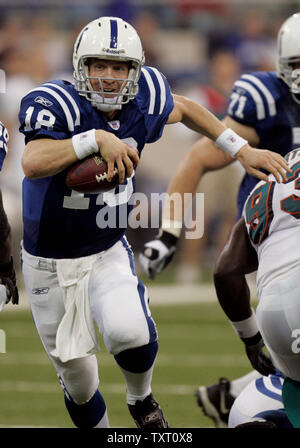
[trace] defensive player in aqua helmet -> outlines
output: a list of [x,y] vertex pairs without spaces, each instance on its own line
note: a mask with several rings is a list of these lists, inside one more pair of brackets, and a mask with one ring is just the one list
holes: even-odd
[[[22,256],[25,284],[35,324],[44,346],[64,389],[66,407],[76,427],[109,427],[105,401],[98,388],[99,380],[96,354],[98,345],[94,322],[99,329],[107,349],[114,357],[125,378],[129,411],[137,426],[143,428],[160,428],[169,426],[159,405],[152,395],[151,380],[158,348],[156,327],[149,311],[147,290],[136,274],[131,250],[124,235],[132,205],[131,199],[135,189],[134,167],[145,144],[154,142],[160,138],[166,124],[181,122],[214,140],[221,148],[239,159],[250,172],[262,178],[266,175],[258,169],[265,168],[279,178],[284,175],[288,165],[278,154],[253,148],[203,107],[185,97],[172,94],[167,80],[156,68],[144,66],[144,54],[139,36],[130,24],[117,17],[100,17],[86,25],[79,34],[74,46],[73,59],[75,85],[61,80],[48,82],[30,91],[22,100],[19,116],[20,130],[25,135],[25,149],[22,160],[25,177],[23,184],[23,209],[24,231]],[[108,165],[108,181],[117,167],[121,185],[103,194],[85,194],[70,190],[65,183],[67,170],[75,162],[99,152]]]
[[[18,289],[16,283],[16,278],[13,261],[11,253],[12,249],[11,244],[11,228],[3,205],[2,194],[0,189],[0,312],[3,308],[10,300],[12,304],[18,304],[19,300]],[[1,121],[0,124],[0,170],[2,169],[3,163],[7,153],[8,137],[8,133],[6,128]]]
[[[224,123],[246,139],[253,145],[259,148],[266,147],[284,156],[291,148],[300,147],[300,87],[299,80],[300,54],[299,46],[300,36],[300,14],[297,13],[288,18],[281,26],[278,35],[277,70],[272,72],[259,72],[243,74],[234,84]],[[223,152],[210,140],[204,137],[197,141],[186,156],[171,180],[168,189],[168,196],[174,198],[174,193],[178,194],[180,204],[184,205],[184,193],[195,193],[200,182],[199,191],[201,191],[201,180],[203,176],[211,171],[218,170],[234,162],[234,158]],[[141,258],[147,274],[153,278],[167,266],[176,249],[178,239],[181,233],[185,211],[180,205],[172,207],[166,202],[160,232],[155,240],[146,243]],[[255,378],[261,377],[258,372],[253,371],[243,377],[230,381],[223,377],[217,382],[208,386],[201,386],[196,390],[197,403],[214,422],[217,427],[227,426],[230,408],[238,394]],[[247,172],[244,176],[239,188],[237,200],[237,220],[241,215],[246,198],[258,180]]]

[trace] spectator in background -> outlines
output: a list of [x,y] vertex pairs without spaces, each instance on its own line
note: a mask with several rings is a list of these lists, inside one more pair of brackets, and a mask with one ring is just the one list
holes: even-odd
[[[203,178],[196,191],[204,194],[204,201],[205,221],[204,225],[205,233],[201,239],[181,239],[178,254],[178,262],[176,280],[181,283],[190,283],[200,280],[203,276],[203,269],[211,270],[216,254],[224,245],[228,234],[233,226],[237,212],[236,201],[238,186],[244,172],[242,168],[235,163],[225,169],[211,173]],[[217,115],[219,119],[223,119],[226,113],[228,101],[235,80],[239,78],[241,71],[239,62],[233,53],[227,50],[219,50],[212,57],[207,75],[208,83],[201,85],[197,84],[185,93]],[[192,144],[197,138],[196,133],[186,131],[187,136]]]

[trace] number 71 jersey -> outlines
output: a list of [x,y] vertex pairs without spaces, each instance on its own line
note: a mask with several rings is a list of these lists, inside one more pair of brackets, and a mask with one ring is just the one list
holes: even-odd
[[[127,178],[124,183],[116,188],[99,195],[78,193],[67,188],[65,181],[67,169],[55,175],[36,179],[25,178],[23,182],[23,215],[24,229],[23,242],[25,250],[33,255],[49,258],[74,258],[86,256],[106,250],[122,238],[127,227],[128,216],[133,206],[131,199],[135,189],[135,177]],[[20,132],[24,134],[26,145],[29,141],[46,138],[57,140],[69,139],[74,135],[94,128],[113,133],[120,139],[137,148],[140,154],[146,143],[150,143],[159,139],[174,105],[167,79],[155,68],[143,67],[139,83],[139,91],[135,98],[123,107],[110,122],[103,113],[92,106],[87,99],[79,95],[72,84],[66,81],[51,81],[40,86],[28,93],[22,100],[19,116]]]
[[285,157],[292,172],[287,174],[287,182],[281,183],[277,183],[273,175],[269,175],[269,182],[260,181],[251,192],[247,199],[244,207],[243,214],[250,240],[257,252],[259,264],[257,279],[259,289],[277,276],[282,274],[300,265],[300,149],[295,149],[287,154]]

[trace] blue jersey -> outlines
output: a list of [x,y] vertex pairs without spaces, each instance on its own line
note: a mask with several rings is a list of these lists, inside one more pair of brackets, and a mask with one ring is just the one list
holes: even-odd
[[[128,206],[128,201],[135,190],[135,177],[128,179],[114,190],[101,194],[81,194],[67,188],[65,183],[67,169],[55,175],[37,179],[23,178],[23,214],[24,230],[23,241],[25,250],[34,255],[52,258],[73,258],[85,256],[108,249],[122,237],[127,227],[127,218],[132,206]],[[29,92],[22,100],[19,116],[20,130],[25,136],[25,143],[36,139],[49,138],[61,140],[70,138],[74,135],[92,129],[102,129],[112,133],[132,146],[136,147],[140,153],[146,143],[154,142],[160,138],[165,124],[174,106],[173,99],[167,80],[156,68],[143,67],[139,83],[139,91],[136,97],[118,111],[113,120],[109,121],[103,113],[94,108],[88,100],[77,93],[73,84],[66,81],[51,81]],[[103,225],[105,214],[115,217],[114,225],[109,221],[107,226]],[[124,213],[127,217],[124,223]]]
[[8,136],[8,132],[6,128],[2,122],[0,120],[0,171],[2,168],[2,166],[7,153]]
[[[288,86],[277,76],[275,72],[257,72],[250,74],[244,74],[239,80],[235,82],[228,109],[228,115],[238,122],[251,127],[255,129],[260,139],[259,147],[263,149],[267,149],[278,153],[284,155],[293,149],[300,146],[300,105],[294,99],[291,94]],[[241,216],[244,202],[252,189],[259,180],[246,173],[239,188],[238,199],[239,218]]]

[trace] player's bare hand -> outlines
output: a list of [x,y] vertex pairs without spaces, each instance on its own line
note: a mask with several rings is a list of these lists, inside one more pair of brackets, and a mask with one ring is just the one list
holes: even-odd
[[131,147],[126,143],[121,140],[113,134],[102,130],[96,130],[96,138],[99,148],[100,153],[103,158],[107,163],[108,167],[108,171],[107,180],[109,181],[113,178],[114,174],[114,168],[117,167],[119,175],[120,183],[124,182],[126,177],[130,177],[132,173],[134,168],[139,162],[139,158],[138,151],[134,148]]
[[286,172],[292,172],[288,166],[287,162],[281,155],[271,151],[254,148],[249,145],[244,145],[237,154],[237,158],[244,167],[247,172],[251,175],[261,180],[268,181],[268,175],[259,170],[263,169],[274,175],[277,182],[287,181]]

